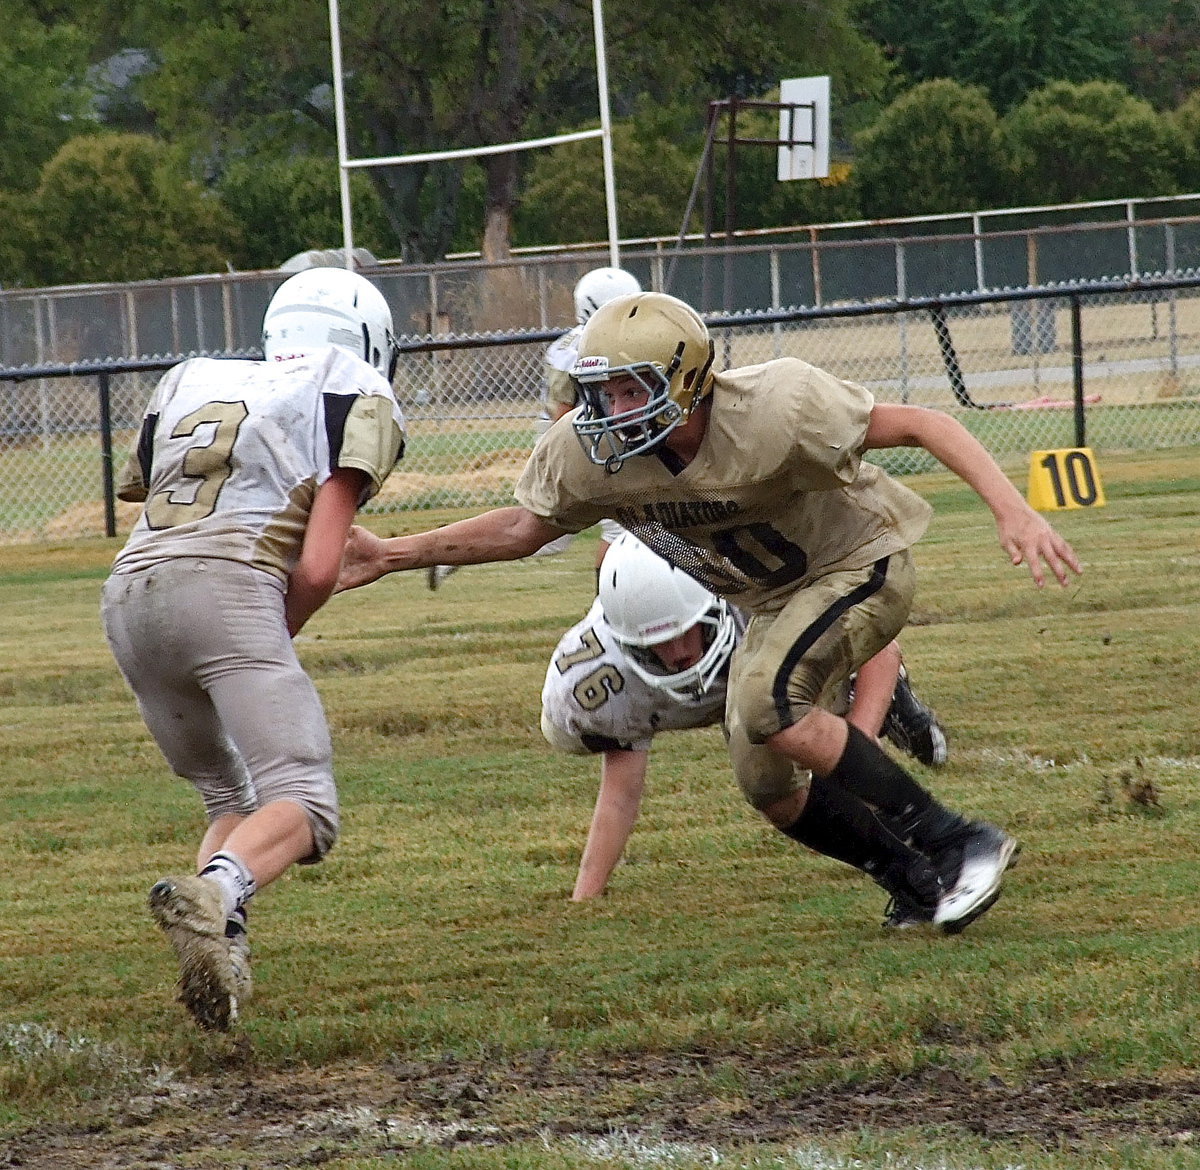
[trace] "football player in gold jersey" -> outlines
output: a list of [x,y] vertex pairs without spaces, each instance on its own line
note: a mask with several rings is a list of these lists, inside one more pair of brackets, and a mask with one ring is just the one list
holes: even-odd
[[[876,401],[867,390],[791,356],[716,374],[713,344],[703,321],[687,304],[665,294],[643,293],[615,299],[595,312],[582,333],[574,374],[583,403],[553,426],[536,446],[515,489],[517,504],[424,533],[384,541],[357,527],[348,541],[338,588],[360,586],[386,573],[442,563],[474,563],[525,557],[548,541],[611,517],[710,590],[752,615],[732,663],[725,716],[731,761],[747,800],[786,836],[864,871],[893,896],[892,925],[926,921],[956,933],[992,906],[1019,845],[1004,830],[948,810],[865,734],[820,706],[820,698],[894,639],[908,618],[916,583],[911,548],[925,531],[932,508],[862,455],[873,449],[921,446],[972,487],[993,512],[1001,545],[1014,565],[1025,563],[1039,588],[1049,573],[1063,586],[1082,567],[1070,545],[1029,505],[978,440],[946,412]],[[797,781],[793,764],[813,773],[807,789]]]

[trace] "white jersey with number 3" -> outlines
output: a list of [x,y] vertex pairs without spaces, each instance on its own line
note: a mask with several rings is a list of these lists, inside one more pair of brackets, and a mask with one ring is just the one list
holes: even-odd
[[405,422],[387,381],[369,364],[343,350],[328,347],[308,356],[276,362],[198,358],[183,362],[162,377],[147,407],[137,445],[121,477],[117,493],[122,500],[145,501],[145,509],[114,565],[115,572],[130,572],[176,557],[209,557],[246,562],[285,581],[298,556],[315,493],[337,468],[355,468],[365,472],[368,480],[360,503],[377,493],[402,451]]
[[690,729],[720,722],[725,706],[725,687],[723,678],[701,698],[682,701],[644,682],[629,664],[627,656],[607,624],[598,598],[584,618],[561,637],[548,668],[542,695],[543,723],[549,722],[557,733],[557,745],[581,753],[619,748],[625,750],[648,750],[654,735],[661,731]]

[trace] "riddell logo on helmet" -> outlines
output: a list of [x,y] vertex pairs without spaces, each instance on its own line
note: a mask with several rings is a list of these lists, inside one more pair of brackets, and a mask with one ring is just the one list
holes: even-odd
[[580,357],[576,363],[572,372],[576,375],[604,371],[608,370],[608,359],[603,356]]
[[676,627],[676,623],[668,620],[654,623],[649,623],[640,627],[639,632],[642,637],[649,637],[657,633],[665,631],[674,631]]

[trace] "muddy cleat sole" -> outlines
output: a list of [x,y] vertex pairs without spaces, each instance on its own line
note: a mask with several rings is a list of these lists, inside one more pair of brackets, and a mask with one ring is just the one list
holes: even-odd
[[217,1031],[226,1031],[237,1019],[237,987],[234,969],[230,956],[230,944],[225,934],[226,918],[219,888],[212,882],[196,876],[165,877],[153,886],[149,895],[149,906],[152,915],[175,949],[179,965],[179,1000],[203,1029]]
[[971,825],[971,833],[961,843],[961,859],[954,882],[940,900],[932,921],[947,933],[959,933],[993,906],[998,898],[1005,871],[1012,865],[1020,847],[1016,839],[994,826],[982,822]]
[[995,905],[1000,896],[1001,890],[997,889],[969,914],[953,922],[944,924],[941,928],[943,935],[957,935],[963,933],[969,925],[977,920]]

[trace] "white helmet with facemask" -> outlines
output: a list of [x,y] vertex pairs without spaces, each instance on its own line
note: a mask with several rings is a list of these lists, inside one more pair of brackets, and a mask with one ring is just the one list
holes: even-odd
[[342,268],[316,267],[299,272],[284,282],[274,294],[264,315],[262,343],[265,359],[276,361],[309,354],[318,349],[333,346],[347,350],[370,364],[390,382],[394,375],[398,352],[390,310],[383,296],[373,284],[360,274]]
[[[631,667],[643,681],[683,701],[693,700],[710,690],[725,672],[737,639],[737,625],[729,605],[626,531],[610,546],[600,567],[599,598],[606,622],[629,658]],[[702,655],[697,662],[682,671],[672,671],[652,648],[682,635],[698,624],[701,628]]]

